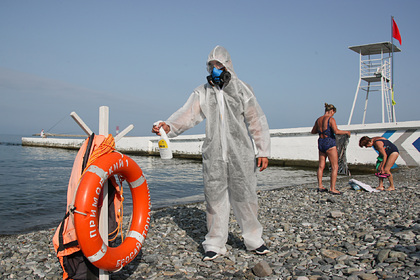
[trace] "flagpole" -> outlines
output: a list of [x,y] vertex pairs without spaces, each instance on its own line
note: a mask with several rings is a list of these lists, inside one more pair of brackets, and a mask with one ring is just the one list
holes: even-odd
[[[392,102],[394,99],[393,100],[394,93],[394,53],[393,34],[393,24],[394,18],[395,17],[391,16],[391,43],[392,47],[391,70],[391,86]],[[395,108],[393,102],[392,103],[392,121],[395,122],[396,122],[395,115]]]
[[391,36],[392,52],[392,59],[391,63],[392,61],[391,70],[391,79],[392,83],[391,85],[393,90],[394,82],[394,75],[393,71],[394,67],[394,62],[393,60],[394,56],[394,52],[393,35],[393,18],[395,17],[391,16]]

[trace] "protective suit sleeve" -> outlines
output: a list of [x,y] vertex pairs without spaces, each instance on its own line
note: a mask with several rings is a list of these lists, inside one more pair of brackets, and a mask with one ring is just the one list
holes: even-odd
[[248,129],[254,141],[257,148],[257,157],[269,157],[271,152],[271,142],[268,123],[265,115],[257,101],[253,93],[249,98],[245,100],[244,106],[245,112],[245,119],[248,125]]
[[168,133],[168,137],[172,138],[177,136],[189,129],[193,127],[203,121],[205,117],[200,107],[199,93],[195,90],[190,96],[186,103],[166,120],[166,122],[170,127],[170,132]]

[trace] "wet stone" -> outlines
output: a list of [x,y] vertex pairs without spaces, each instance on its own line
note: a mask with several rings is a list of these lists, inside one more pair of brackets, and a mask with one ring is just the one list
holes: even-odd
[[272,270],[270,266],[267,262],[263,260],[263,261],[260,262],[253,267],[252,270],[256,276],[263,277],[264,277],[268,276],[272,274]]

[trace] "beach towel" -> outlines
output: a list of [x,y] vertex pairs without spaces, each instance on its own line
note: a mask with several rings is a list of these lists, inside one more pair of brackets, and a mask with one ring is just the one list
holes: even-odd
[[363,190],[370,192],[380,192],[380,191],[371,187],[371,186],[359,181],[354,179],[350,179],[349,182],[350,185],[353,189],[358,190],[362,189]]
[[349,170],[348,167],[346,156],[346,152],[347,146],[349,142],[349,136],[347,135],[336,135],[336,143],[338,155],[338,166],[339,164],[338,174],[341,174],[349,176],[351,175]]

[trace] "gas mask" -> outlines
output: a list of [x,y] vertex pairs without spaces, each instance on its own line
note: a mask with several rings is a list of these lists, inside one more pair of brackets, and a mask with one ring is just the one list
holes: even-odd
[[211,75],[207,76],[207,80],[209,84],[213,86],[217,85],[221,88],[229,82],[231,78],[231,74],[228,71],[227,72],[225,67],[221,69],[217,69],[215,66],[212,71]]

